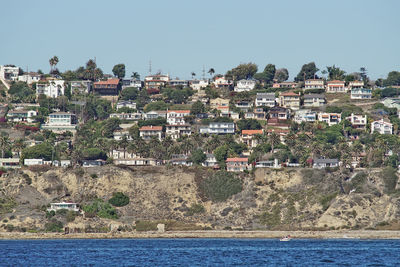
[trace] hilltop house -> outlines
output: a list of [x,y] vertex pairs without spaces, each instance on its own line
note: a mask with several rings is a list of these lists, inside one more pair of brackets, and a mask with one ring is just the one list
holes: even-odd
[[182,125],[186,124],[185,119],[185,117],[190,115],[190,110],[168,110],[167,113],[167,123],[171,125]]
[[162,129],[164,127],[160,126],[154,126],[150,125],[152,126],[143,126],[139,129],[140,137],[145,140],[151,140],[154,136],[158,138],[161,142],[163,132]]
[[213,83],[215,87],[220,88],[228,88],[228,89],[232,87],[233,85],[233,80],[227,79],[226,80],[224,76],[220,77],[217,77],[215,78]]
[[167,111],[162,110],[160,111],[150,111],[144,114],[144,119],[149,120],[160,118],[162,118],[166,119],[167,115]]
[[71,92],[73,94],[87,94],[92,91],[92,87],[93,85],[92,81],[88,80],[78,80],[76,81],[72,81],[70,82]]
[[362,81],[351,81],[348,86],[350,90],[357,88],[363,88],[364,86],[364,82]]
[[323,89],[325,88],[324,81],[323,79],[306,79],[304,83],[304,88],[305,90],[316,89]]
[[41,95],[45,95],[48,97],[52,98],[56,98],[62,95],[64,95],[65,88],[65,84],[64,80],[57,80],[53,79],[55,80],[43,81],[39,81],[36,85],[36,94],[37,96]]
[[190,80],[189,86],[194,90],[198,91],[208,86],[209,85],[209,81],[207,80],[192,80],[191,82]]
[[300,94],[297,94],[293,92],[284,92],[282,93],[281,93],[279,98],[280,100],[280,106],[294,110],[298,110],[300,107]]
[[168,75],[164,75],[158,74],[156,75],[152,75],[146,76],[144,81],[146,89],[149,91],[155,90],[153,91],[155,92],[159,92],[160,88],[166,86],[170,79]]
[[22,74],[24,75],[19,75],[18,77],[18,81],[21,81],[27,83],[29,85],[33,85],[31,84],[36,83],[40,81],[41,77],[41,75],[35,72],[31,72],[27,73]]
[[375,132],[382,134],[393,134],[393,124],[382,119],[381,120],[375,121],[371,123],[371,134]]
[[226,163],[226,165],[227,171],[234,172],[240,172],[246,170],[247,170],[251,167],[250,166],[248,163],[248,158],[227,158]]
[[287,88],[294,89],[298,87],[298,83],[296,82],[282,82],[278,83],[273,83],[273,88]]
[[321,112],[319,113],[318,114],[318,121],[324,122],[328,124],[330,126],[337,124],[341,122],[341,114],[339,113],[327,113]]
[[249,147],[251,148],[256,147],[259,143],[260,145],[260,140],[254,137],[257,135],[263,135],[263,130],[261,129],[259,130],[242,130],[241,137],[241,141]]
[[134,78],[125,78],[121,79],[121,87],[123,91],[125,88],[132,87],[140,89],[142,88],[142,81],[138,79]]
[[253,90],[256,84],[256,80],[252,79],[243,79],[238,81],[236,86],[234,87],[234,91],[237,92],[245,92]]
[[112,78],[105,81],[103,81],[95,82],[93,86],[93,92],[102,95],[109,95],[114,96],[118,95],[121,89],[121,87],[120,80],[117,78]]
[[172,79],[168,81],[168,86],[171,87],[179,87],[177,86],[184,88],[184,87],[188,87],[189,83],[189,81],[188,80]]
[[67,131],[75,132],[77,121],[76,115],[68,112],[57,112],[49,114],[48,122],[40,127],[44,130],[49,130],[60,133]]
[[128,108],[132,109],[136,109],[137,106],[135,102],[127,100],[121,100],[120,102],[119,100],[116,106],[117,111],[118,110],[125,107]]
[[7,119],[14,122],[26,122],[30,123],[34,122],[34,117],[37,116],[37,112],[34,110],[9,110],[7,114]]
[[255,104],[257,107],[274,107],[276,103],[275,100],[275,93],[257,93],[256,97]]
[[166,136],[170,136],[173,140],[175,140],[185,135],[188,136],[192,135],[191,134],[191,125],[187,124],[181,124],[177,125],[166,125]]
[[10,65],[0,65],[0,77],[5,80],[12,81],[14,81],[18,79],[19,71],[19,67],[14,66]]
[[320,107],[324,106],[326,102],[325,97],[323,94],[308,94],[304,95],[304,107],[311,108],[316,107]]
[[306,109],[302,109],[295,112],[294,120],[295,122],[300,124],[302,122],[315,122],[317,119],[317,112]]
[[235,130],[235,124],[231,122],[211,122],[208,126],[202,127],[199,128],[199,132],[203,134],[234,134]]
[[334,167],[339,167],[339,160],[337,159],[326,159],[320,158],[322,159],[315,159],[313,162],[313,168],[320,169],[329,167],[333,168]]
[[365,115],[357,115],[352,113],[349,117],[345,118],[351,123],[353,128],[363,130],[365,130],[367,125],[367,116]]
[[347,89],[345,86],[345,82],[344,81],[336,80],[332,80],[327,82],[326,92],[329,93],[346,93]]
[[351,89],[351,99],[371,99],[372,97],[372,91],[371,89],[363,88],[357,88],[359,87]]

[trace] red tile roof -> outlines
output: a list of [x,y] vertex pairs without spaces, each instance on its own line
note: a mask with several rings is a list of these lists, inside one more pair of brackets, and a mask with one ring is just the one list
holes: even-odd
[[248,158],[227,158],[226,162],[248,162]]
[[168,110],[168,113],[190,113],[190,110]]
[[162,126],[154,126],[150,125],[152,126],[143,126],[138,130],[143,131],[162,131]]
[[295,96],[299,97],[299,94],[297,94],[293,92],[285,92],[280,94],[282,95],[280,96]]
[[329,84],[334,83],[344,83],[342,84],[346,83],[343,81],[337,80],[334,80],[326,82]]
[[251,135],[256,134],[263,134],[263,130],[262,129],[260,130],[242,130],[242,135],[245,134]]
[[96,85],[106,85],[110,84],[114,85],[118,85],[119,81],[119,79],[115,78],[111,79],[110,79],[106,81],[101,81],[93,83]]

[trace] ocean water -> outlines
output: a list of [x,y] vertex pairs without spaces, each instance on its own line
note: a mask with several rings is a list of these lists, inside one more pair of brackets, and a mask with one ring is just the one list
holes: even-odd
[[293,240],[289,242],[283,242],[271,239],[127,239],[87,240],[0,240],[0,266],[400,266],[400,240],[393,240]]

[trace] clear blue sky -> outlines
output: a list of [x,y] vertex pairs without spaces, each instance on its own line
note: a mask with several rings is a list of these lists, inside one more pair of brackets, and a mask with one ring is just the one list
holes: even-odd
[[160,70],[174,77],[189,78],[192,71],[200,78],[204,64],[206,71],[212,66],[218,73],[223,73],[241,63],[254,62],[262,69],[269,63],[275,64],[277,68],[286,67],[289,71],[291,80],[297,74],[304,63],[314,61],[320,69],[335,64],[349,73],[359,70],[362,66],[366,67],[371,78],[385,77],[390,70],[400,71],[400,0],[341,0],[329,1],[313,0],[291,1],[287,0],[263,1],[206,0],[200,1],[184,0],[108,1],[76,0],[60,1],[40,0],[2,1],[0,11],[0,64],[14,64],[35,71],[40,68],[45,72],[49,71],[48,59],[56,54],[61,59],[57,67],[62,71],[73,69],[85,64],[88,59],[96,57],[98,64],[105,73],[110,73],[114,64],[123,63],[127,66],[127,76],[136,71],[143,76],[148,74],[149,60],[151,60],[153,72]]

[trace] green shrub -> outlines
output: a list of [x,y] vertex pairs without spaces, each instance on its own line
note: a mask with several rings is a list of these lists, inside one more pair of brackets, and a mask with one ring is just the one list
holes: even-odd
[[50,218],[54,216],[55,216],[56,212],[53,210],[51,211],[47,211],[46,214],[46,218]]
[[99,177],[98,176],[97,174],[91,174],[91,176],[90,174],[91,178],[95,179]]
[[48,232],[62,232],[63,230],[63,223],[54,219],[45,224],[45,231]]
[[332,200],[335,198],[336,198],[337,194],[336,191],[335,193],[329,194],[322,196],[320,200],[320,204],[322,205],[324,211],[328,209],[330,205]]
[[17,204],[13,198],[5,197],[7,198],[0,198],[0,214],[4,213],[8,213],[12,212],[13,208],[17,206]]
[[66,218],[67,222],[73,222],[75,219],[76,215],[77,215],[75,211],[68,211],[66,215]]
[[200,189],[205,196],[209,199],[215,202],[219,202],[227,200],[230,197],[242,191],[242,180],[238,178],[233,174],[225,171],[219,171],[210,177],[203,180],[200,184]]
[[67,214],[68,210],[66,209],[60,209],[56,211],[57,216],[58,215],[62,215],[63,216]]
[[112,219],[117,219],[118,217],[117,211],[108,203],[107,203],[100,199],[96,199],[96,200],[91,203],[91,204],[83,206],[83,210],[87,213],[88,217],[95,216],[97,215],[98,217]]
[[157,229],[157,224],[156,222],[146,221],[137,221],[136,224],[136,231],[156,231]]
[[381,175],[382,178],[384,183],[384,192],[390,194],[395,192],[395,188],[397,184],[398,178],[396,171],[397,170],[392,167],[386,167],[386,168],[382,170]]
[[205,209],[203,205],[201,204],[195,203],[197,204],[192,204],[190,208],[189,209],[186,214],[189,216],[191,216],[198,213],[204,213],[205,211]]
[[112,198],[110,198],[108,202],[114,206],[120,207],[125,206],[128,204],[129,204],[129,197],[124,194],[121,192],[117,192],[115,193],[114,193]]
[[5,227],[5,228],[8,232],[12,232],[15,228],[12,224],[7,224]]

